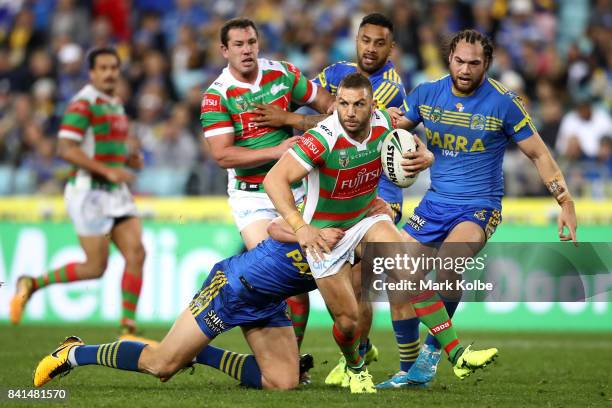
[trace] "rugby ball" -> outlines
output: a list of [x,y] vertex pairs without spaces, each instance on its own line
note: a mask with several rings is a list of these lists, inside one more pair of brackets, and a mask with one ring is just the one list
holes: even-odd
[[398,186],[404,188],[411,186],[416,180],[417,176],[411,177],[406,176],[400,164],[403,159],[403,152],[416,152],[417,146],[413,134],[403,129],[395,129],[389,133],[383,142],[381,150],[381,159],[383,170],[388,179]]

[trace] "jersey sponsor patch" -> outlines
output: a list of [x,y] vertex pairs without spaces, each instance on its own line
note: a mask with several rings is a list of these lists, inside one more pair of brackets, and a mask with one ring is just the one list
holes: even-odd
[[220,334],[225,330],[227,326],[225,322],[216,314],[214,310],[210,309],[206,314],[203,319],[206,324],[210,330],[216,334]]
[[356,168],[346,169],[340,169],[338,173],[337,180],[331,195],[331,199],[338,199],[343,200],[352,198],[369,193],[377,187],[378,181],[382,172],[382,166],[379,158],[378,158]]
[[204,95],[202,102],[201,109],[202,112],[218,112],[223,110],[221,103],[221,96],[219,95],[209,93]]
[[313,135],[306,132],[298,141],[298,145],[311,161],[312,163],[316,163],[318,158],[324,153],[325,149],[324,145]]
[[414,230],[419,231],[424,227],[427,222],[425,219],[416,214],[412,214],[414,215],[411,215],[407,222],[407,224],[411,226]]

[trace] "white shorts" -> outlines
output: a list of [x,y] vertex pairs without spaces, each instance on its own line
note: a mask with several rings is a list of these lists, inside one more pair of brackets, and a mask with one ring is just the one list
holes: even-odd
[[[235,181],[230,175],[228,185],[229,204],[238,230],[241,231],[250,224],[256,221],[263,220],[271,220],[279,216],[271,200],[265,192],[252,192],[239,190],[235,188]],[[304,186],[292,190],[297,207],[304,202],[305,191]]]
[[79,188],[69,183],[66,187],[64,195],[67,211],[74,225],[77,235],[82,236],[95,236],[104,235],[110,232],[114,225],[116,217],[137,216],[137,210],[131,194],[125,183],[114,190],[109,191],[97,189]]
[[347,262],[353,265],[355,262],[355,249],[369,229],[378,222],[383,221],[392,222],[389,216],[381,214],[365,218],[346,231],[344,236],[336,245],[329,254],[324,254],[324,261],[317,261],[307,254],[307,260],[311,270],[312,275],[315,279],[319,279],[337,274],[343,265]]

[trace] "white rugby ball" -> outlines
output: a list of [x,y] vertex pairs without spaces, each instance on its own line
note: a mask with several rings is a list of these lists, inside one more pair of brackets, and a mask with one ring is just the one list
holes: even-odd
[[381,159],[383,170],[388,179],[398,186],[403,188],[411,186],[416,180],[417,176],[411,177],[407,177],[400,164],[403,159],[403,153],[408,152],[415,152],[417,147],[413,134],[403,129],[395,129],[389,133],[383,142],[381,150]]

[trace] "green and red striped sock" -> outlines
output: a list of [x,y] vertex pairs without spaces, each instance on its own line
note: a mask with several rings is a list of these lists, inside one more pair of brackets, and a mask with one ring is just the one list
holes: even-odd
[[458,354],[463,348],[459,341],[451,320],[438,294],[430,290],[421,293],[410,300],[420,321],[427,326],[449,356],[450,360],[454,363]]
[[33,285],[33,289],[36,290],[42,288],[51,284],[56,283],[71,282],[79,279],[76,273],[76,269],[77,263],[68,263],[66,265],[35,278],[32,278]]
[[288,306],[288,310],[290,319],[291,319],[298,345],[299,350],[303,341],[310,310],[309,305],[309,301],[307,297],[305,302],[297,301],[293,298],[287,298],[286,301]]
[[133,327],[135,324],[135,316],[137,305],[141,290],[142,284],[142,277],[130,274],[126,269],[123,274],[121,283],[122,295],[122,314],[121,325],[125,325]]
[[334,339],[340,348],[346,360],[347,367],[354,369],[361,369],[364,364],[364,360],[359,353],[360,335],[359,331],[357,330],[353,337],[347,337],[343,335],[334,322],[333,329],[333,333]]

